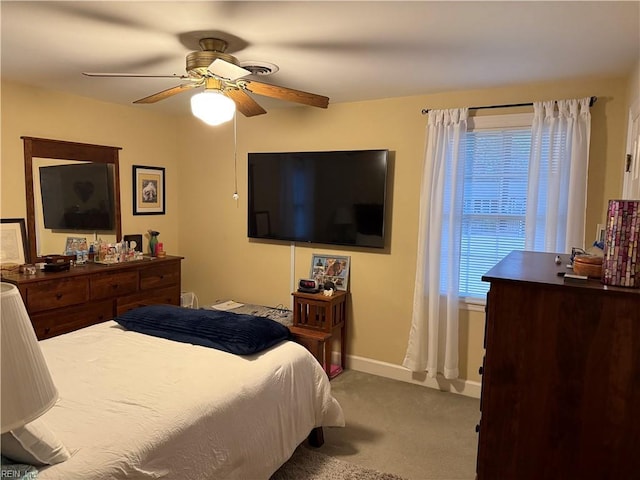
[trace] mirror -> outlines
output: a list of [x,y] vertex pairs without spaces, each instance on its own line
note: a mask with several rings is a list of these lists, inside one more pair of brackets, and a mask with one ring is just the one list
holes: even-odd
[[[31,262],[41,262],[46,255],[63,253],[66,237],[83,237],[90,241],[94,240],[94,236],[98,235],[107,241],[112,238],[115,243],[121,240],[120,184],[119,179],[119,147],[104,146],[28,137],[22,137],[24,144],[25,176],[27,219],[27,230],[29,257]],[[76,165],[94,166],[107,172],[109,186],[113,194],[112,217],[110,223],[112,227],[109,231],[98,228],[87,229],[86,223],[81,231],[59,225],[54,228],[47,228],[44,221],[46,207],[51,207],[50,203],[43,206],[40,178],[41,169],[45,167],[76,166]],[[59,196],[54,187],[51,197],[60,198],[67,194],[77,195],[81,202],[89,202],[94,196],[95,184],[84,181],[76,181],[71,188],[59,188]]]

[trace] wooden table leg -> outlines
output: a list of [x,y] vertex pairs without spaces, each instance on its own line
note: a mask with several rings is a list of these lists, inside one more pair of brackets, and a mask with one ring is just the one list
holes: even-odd
[[332,337],[331,337],[324,341],[324,368],[326,373],[329,378],[331,371],[332,341]]

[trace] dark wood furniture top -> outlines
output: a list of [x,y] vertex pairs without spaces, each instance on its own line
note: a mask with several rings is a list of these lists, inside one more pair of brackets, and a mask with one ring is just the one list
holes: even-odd
[[[590,278],[587,282],[567,282],[557,273],[572,273],[571,269],[566,267],[570,262],[570,255],[566,254],[520,251],[512,252],[482,277],[484,281],[520,282],[530,284],[537,284],[584,288],[601,291],[615,292],[640,296],[640,289],[604,285],[597,279]],[[556,256],[560,257],[561,263],[556,266],[555,261]]]
[[2,280],[14,284],[18,287],[39,339],[44,339],[108,320],[128,310],[141,306],[162,303],[180,305],[181,271],[181,257],[168,256],[163,258],[145,258],[144,260],[107,265],[91,263],[75,267],[63,272],[47,272],[39,271],[34,275],[11,273],[3,273]]
[[556,274],[566,271],[567,255],[561,255],[562,265],[555,265],[555,253],[513,252],[482,278],[492,283],[487,298],[485,337],[486,354],[482,370],[482,385],[477,472],[479,480],[610,479],[631,478],[640,471],[640,456],[637,451],[640,431],[640,290],[605,286],[595,279],[584,283],[570,283]]

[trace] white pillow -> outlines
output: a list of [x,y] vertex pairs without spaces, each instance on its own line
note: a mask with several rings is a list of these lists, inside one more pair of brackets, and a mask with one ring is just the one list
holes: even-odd
[[55,434],[39,418],[22,427],[18,428],[3,434],[2,435],[0,441],[2,455],[14,461],[36,466],[51,465],[63,462],[70,458],[70,454],[66,447],[60,442]]

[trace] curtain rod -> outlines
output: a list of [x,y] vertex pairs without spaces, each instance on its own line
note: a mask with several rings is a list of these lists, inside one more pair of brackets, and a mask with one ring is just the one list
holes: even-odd
[[[492,109],[499,108],[521,107],[526,106],[533,106],[533,102],[529,102],[529,103],[507,104],[498,105],[484,106],[469,107],[469,110]],[[597,100],[597,96],[591,96],[589,106],[591,107],[595,104]],[[428,113],[431,109],[422,109],[422,114],[424,115]]]

